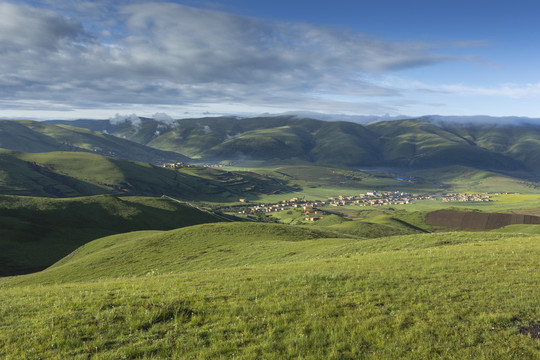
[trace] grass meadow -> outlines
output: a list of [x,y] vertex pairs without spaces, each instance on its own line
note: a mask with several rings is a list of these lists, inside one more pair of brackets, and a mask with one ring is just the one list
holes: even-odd
[[[0,357],[7,359],[65,358],[78,359],[272,359],[276,358],[331,359],[537,359],[540,353],[540,342],[526,330],[540,320],[539,279],[540,238],[535,235],[488,233],[453,233],[400,236],[376,239],[334,238],[329,232],[272,224],[206,224],[181,231],[130,233],[125,240],[108,238],[90,243],[71,258],[41,273],[0,280]],[[208,231],[222,234],[221,240],[211,240]],[[116,251],[105,251],[123,243],[127,246]],[[77,268],[77,263],[84,260],[87,266]],[[58,273],[47,279],[48,271]],[[160,251],[147,248],[151,244]]]

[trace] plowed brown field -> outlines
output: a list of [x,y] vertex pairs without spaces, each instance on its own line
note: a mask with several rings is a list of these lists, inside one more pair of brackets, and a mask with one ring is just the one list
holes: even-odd
[[475,229],[490,230],[514,224],[540,224],[540,217],[536,216],[520,214],[487,213],[477,212],[471,212],[444,210],[439,210],[429,213],[426,217],[426,223],[430,225],[445,226],[468,229]]

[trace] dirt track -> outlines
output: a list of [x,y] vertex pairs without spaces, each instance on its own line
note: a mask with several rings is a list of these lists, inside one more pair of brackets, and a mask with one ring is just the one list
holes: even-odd
[[485,213],[477,212],[452,211],[448,210],[439,210],[429,213],[426,217],[426,223],[430,225],[445,226],[468,229],[475,229],[490,230],[514,224],[540,224],[540,217],[536,216],[520,214]]

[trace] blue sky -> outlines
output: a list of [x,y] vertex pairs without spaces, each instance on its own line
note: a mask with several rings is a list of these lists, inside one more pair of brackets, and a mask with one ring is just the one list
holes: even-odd
[[121,0],[117,1],[35,0],[5,2],[0,0],[0,117],[44,119],[106,118],[121,114],[181,117],[227,114],[246,115],[295,111],[351,115],[476,115],[540,117],[540,67],[537,63],[540,53],[539,1],[430,0],[324,1],[211,0],[157,1]]

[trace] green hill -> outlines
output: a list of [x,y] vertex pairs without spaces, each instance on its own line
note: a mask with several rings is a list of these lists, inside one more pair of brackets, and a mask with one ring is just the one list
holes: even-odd
[[454,165],[459,165],[483,169],[515,170],[524,169],[525,165],[515,158],[499,152],[489,147],[481,146],[486,145],[464,137],[423,120],[402,120],[374,123],[366,127],[379,135],[379,140],[382,145],[383,158],[386,164],[394,166],[421,168],[427,168]]
[[49,266],[80,246],[92,240],[108,235],[143,229],[165,230],[203,223],[221,221],[209,214],[179,203],[163,199],[131,197],[122,198],[106,195],[71,199],[57,199],[9,196],[0,196],[0,275],[31,271]]
[[190,159],[178,153],[158,150],[129,140],[82,128],[66,125],[54,125],[43,122],[18,120],[0,120],[0,148],[21,152],[36,153],[59,151],[80,152],[91,152],[99,154],[128,160],[159,164],[169,162],[185,162]]
[[540,144],[540,127],[537,125],[523,125],[519,126],[505,125],[492,125],[488,124],[473,126],[457,126],[449,123],[442,125],[444,129],[455,133],[467,140],[472,142],[476,145],[494,152],[500,153],[515,159],[534,171],[540,170],[540,155],[535,150]]
[[252,223],[219,223],[193,226],[169,231],[146,231],[115,235],[93,241],[83,246],[45,271],[27,276],[25,281],[35,281],[38,277],[40,283],[52,283],[127,276],[142,276],[150,272],[164,273],[197,270],[226,268],[259,264],[271,264],[285,262],[290,262],[331,255],[333,249],[338,252],[344,252],[343,246],[352,244],[351,240],[335,239],[343,236],[329,231],[276,224]]
[[168,169],[144,163],[131,162],[115,158],[88,153],[74,152],[22,153],[0,150],[0,193],[8,195],[63,197],[85,196],[100,194],[114,194],[156,196],[167,195],[185,200],[212,201],[236,201],[240,198],[256,198],[261,194],[275,193],[282,190],[283,186],[269,178],[250,172],[230,172],[217,169],[198,167],[175,169]]
[[364,126],[347,122],[329,122],[310,119],[302,119],[291,116],[277,116],[241,119],[229,117],[216,118],[184,119],[164,123],[151,119],[142,118],[134,126],[131,122],[113,123],[105,121],[92,122],[88,120],[56,122],[100,130],[158,149],[178,152],[203,161],[230,160],[238,159],[277,160],[296,159],[304,161],[352,166],[379,166],[421,169],[458,165],[484,170],[509,171],[520,171],[522,176],[530,176],[527,172],[538,172],[540,168],[540,159],[536,150],[540,144],[540,128],[532,125],[510,125],[502,126],[479,124],[448,124],[431,122],[428,118],[380,122]]
[[322,233],[280,225],[242,224],[211,224],[160,233],[136,233],[101,239],[89,244],[45,272],[0,280],[0,327],[0,356],[6,359],[37,358],[284,358],[367,359],[537,359],[540,348],[535,330],[539,323],[538,276],[540,272],[536,254],[540,251],[538,236],[488,233],[456,233],[413,235],[370,240],[336,239]]
[[[431,236],[407,235],[370,239],[344,234],[339,227],[317,228],[278,224],[225,222],[227,223],[208,223],[166,231],[139,231],[114,235],[92,241],[82,246],[44,271],[10,279],[10,283],[24,284],[90,281],[130,276],[145,276],[149,273],[161,274],[241,267],[300,262],[323,258],[340,257],[360,253],[376,253],[401,250],[411,250],[497,240],[505,237],[501,234],[477,234],[457,233],[444,236],[435,233]],[[356,224],[357,229],[364,224],[368,230],[373,230],[372,223]]]

